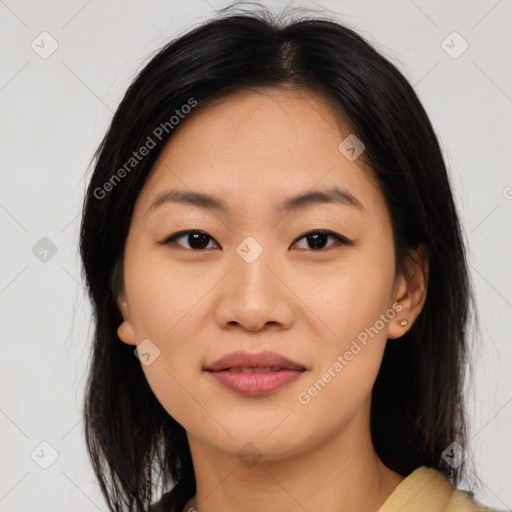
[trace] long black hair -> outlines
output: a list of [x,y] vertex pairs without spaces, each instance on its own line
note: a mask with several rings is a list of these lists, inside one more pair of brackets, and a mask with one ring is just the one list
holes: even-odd
[[[263,8],[250,12],[223,12],[172,41],[156,53],[131,84],[93,158],[95,164],[84,203],[80,237],[80,250],[87,287],[93,307],[95,329],[84,407],[86,446],[110,510],[145,510],[154,499],[157,485],[165,489],[174,486],[171,502],[179,511],[195,491],[195,478],[186,432],[161,406],[149,386],[132,348],[119,340],[116,329],[124,321],[116,301],[122,288],[122,265],[124,249],[135,202],[158,155],[175,130],[177,115],[180,128],[208,101],[243,88],[290,85],[321,93],[366,148],[361,156],[386,199],[392,220],[397,269],[402,272],[411,250],[423,247],[429,257],[429,274],[426,302],[416,321],[403,339],[388,344],[373,390],[370,429],[374,446],[385,466],[405,476],[421,465],[439,469],[456,484],[462,475],[463,465],[453,468],[442,461],[442,452],[455,440],[464,448],[466,439],[463,394],[467,347],[467,334],[472,302],[463,238],[441,149],[428,117],[412,87],[395,66],[350,28],[326,18],[304,17],[285,22],[285,15],[278,17]],[[133,152],[151,143],[147,156],[134,159]]]

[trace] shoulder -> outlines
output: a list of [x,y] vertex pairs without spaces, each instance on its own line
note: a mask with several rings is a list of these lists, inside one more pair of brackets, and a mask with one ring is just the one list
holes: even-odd
[[438,470],[422,466],[411,473],[400,483],[382,506],[378,512],[394,512],[399,509],[403,512],[493,512],[491,509],[477,503],[468,492],[455,489],[447,478]]

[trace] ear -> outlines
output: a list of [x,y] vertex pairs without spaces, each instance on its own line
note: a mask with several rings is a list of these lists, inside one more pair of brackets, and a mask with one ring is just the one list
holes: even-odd
[[[429,265],[428,254],[424,247],[420,246],[409,253],[406,266],[406,273],[398,276],[393,297],[393,303],[400,303],[401,309],[395,308],[397,312],[396,316],[390,323],[388,331],[388,338],[393,339],[401,338],[412,326],[414,322],[421,312],[425,302],[427,293],[429,270]],[[406,321],[406,325],[400,325],[399,321]]]
[[123,322],[119,326],[117,331],[119,339],[127,344],[132,345],[136,345],[135,331],[131,322],[130,318],[130,314],[127,302],[124,296],[121,296],[118,302],[117,302],[123,316]]

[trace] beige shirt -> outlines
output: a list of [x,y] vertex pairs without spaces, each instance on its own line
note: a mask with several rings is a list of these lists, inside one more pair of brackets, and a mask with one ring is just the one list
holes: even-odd
[[[454,489],[450,482],[442,473],[435,469],[422,466],[415,470],[405,478],[400,483],[377,512],[497,512],[492,509],[484,507],[473,500],[467,492]],[[174,510],[170,507],[170,498],[172,491],[163,496],[159,502],[152,504],[149,512],[169,512]],[[186,506],[184,512],[188,511]]]
[[422,466],[416,469],[399,484],[377,512],[473,512],[481,511],[492,512],[492,509],[484,507],[473,500],[467,492],[454,489],[448,479],[440,472],[432,468]]

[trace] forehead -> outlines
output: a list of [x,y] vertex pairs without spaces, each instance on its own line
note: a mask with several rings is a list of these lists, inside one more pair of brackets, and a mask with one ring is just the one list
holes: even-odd
[[268,201],[275,205],[280,199],[315,189],[340,186],[357,197],[378,194],[368,178],[368,171],[362,166],[362,159],[351,161],[340,152],[339,145],[350,132],[341,125],[332,105],[323,96],[306,90],[261,88],[254,90],[242,90],[199,107],[176,131],[163,149],[152,170],[140,195],[141,208],[146,212],[156,197],[169,189],[181,188],[210,193],[224,198],[227,203],[247,209]]

